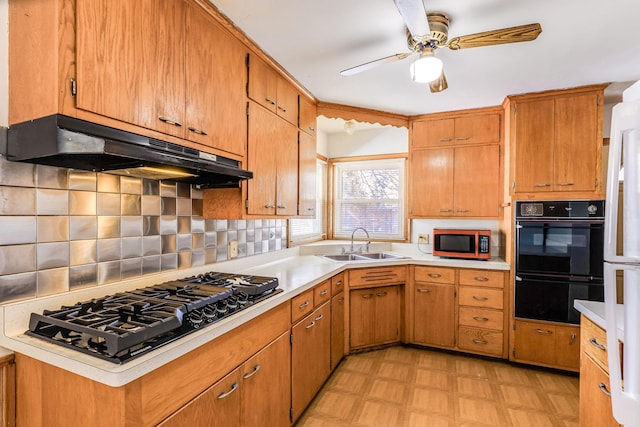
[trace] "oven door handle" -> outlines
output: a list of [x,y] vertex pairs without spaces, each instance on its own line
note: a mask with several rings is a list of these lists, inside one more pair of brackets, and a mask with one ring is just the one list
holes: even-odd
[[515,276],[515,281],[523,281],[523,279],[521,277],[517,276]]

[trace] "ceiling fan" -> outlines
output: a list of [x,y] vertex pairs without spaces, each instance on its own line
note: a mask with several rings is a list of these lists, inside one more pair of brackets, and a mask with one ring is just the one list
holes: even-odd
[[439,92],[444,90],[448,87],[441,60],[435,56],[435,50],[442,48],[448,48],[454,50],[535,40],[542,31],[540,24],[536,23],[466,35],[448,39],[448,31],[450,20],[448,16],[440,12],[427,13],[422,0],[393,0],[397,7],[406,25],[407,42],[410,52],[396,54],[358,65],[341,71],[341,75],[348,76],[362,72],[386,63],[398,61],[418,54],[418,59],[412,63],[411,68],[412,79],[417,82],[429,84],[431,92]]

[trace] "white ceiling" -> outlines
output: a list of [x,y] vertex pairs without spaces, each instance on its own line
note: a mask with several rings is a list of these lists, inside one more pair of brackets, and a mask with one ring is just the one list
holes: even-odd
[[507,95],[609,82],[630,82],[640,79],[640,4],[635,0],[424,0],[426,10],[443,12],[450,16],[449,38],[490,30],[538,22],[542,27],[542,34],[535,41],[454,51],[441,49],[435,54],[444,61],[449,88],[443,92],[431,94],[426,86],[412,82],[409,73],[410,59],[389,64],[350,77],[340,76],[341,70],[382,57],[407,51],[404,24],[392,0],[211,0],[218,8],[316,97],[322,101],[356,106],[408,115],[499,105]]

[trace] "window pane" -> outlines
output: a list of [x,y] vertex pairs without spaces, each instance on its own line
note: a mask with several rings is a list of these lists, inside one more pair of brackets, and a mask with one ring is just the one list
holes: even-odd
[[370,203],[366,204],[358,203],[342,203],[340,214],[342,219],[340,231],[344,233],[350,233],[357,227],[363,227],[371,234],[399,234],[399,224],[400,224],[398,204],[382,203]]
[[399,199],[399,169],[363,169],[361,170],[347,170],[343,172],[342,179],[342,197],[344,200],[355,199]]

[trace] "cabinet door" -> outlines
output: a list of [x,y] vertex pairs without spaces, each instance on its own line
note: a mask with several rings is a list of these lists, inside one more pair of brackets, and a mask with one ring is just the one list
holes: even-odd
[[304,216],[315,217],[316,195],[316,141],[315,136],[303,132],[299,132],[299,177],[298,216]]
[[440,146],[450,146],[454,144],[455,141],[454,118],[448,119],[438,119],[418,121],[414,122],[412,128],[413,148],[426,148]]
[[437,217],[453,215],[453,188],[454,166],[453,158],[454,154],[454,148],[419,150],[413,151],[411,157],[411,215],[416,216]]
[[399,341],[400,331],[400,299],[399,286],[388,286],[390,287],[377,288],[372,290],[375,294],[375,315],[373,319],[375,327],[374,334],[375,345],[390,343]]
[[240,370],[236,369],[194,399],[182,408],[173,414],[160,424],[161,427],[174,427],[193,426],[222,427],[236,424],[240,417],[240,406],[241,394],[239,390],[241,379]]
[[500,151],[498,145],[485,145],[483,146],[468,146],[455,148],[455,160],[453,185],[454,211],[454,216],[483,217],[497,217],[499,213],[500,173]]
[[301,95],[299,99],[299,128],[303,131],[311,135],[316,135],[317,123],[316,125],[317,117],[317,113],[316,104],[306,97]]
[[597,157],[601,151],[597,148],[602,142],[601,138],[597,138],[598,120],[598,95],[594,93],[589,93],[567,97],[560,97],[555,100],[555,122],[554,171],[555,191],[596,191],[596,171]]
[[501,139],[501,133],[500,126],[501,122],[499,114],[483,114],[479,115],[472,115],[457,117],[455,119],[455,144],[488,143],[499,143]]
[[610,393],[609,377],[595,362],[583,353],[581,362],[580,373],[580,427],[615,427],[620,426],[613,417],[611,405],[611,397],[606,393]]
[[376,323],[375,319],[376,311],[376,305],[375,294],[378,289],[374,288],[364,289],[351,291],[350,298],[350,348],[356,348],[369,346],[375,344],[375,331]]
[[[251,427],[272,426],[288,426],[290,422],[289,416],[291,387],[290,386],[290,351],[289,333],[287,332],[266,347],[242,365],[240,369],[242,376],[240,389],[241,393],[241,418],[243,426]],[[227,425],[233,425],[232,419]]]
[[566,326],[558,325],[556,328],[556,365],[559,367],[563,367],[571,370],[578,371],[580,368],[580,328],[577,326]]
[[[213,18],[195,5],[188,5],[186,20],[186,114],[185,118],[186,136],[191,141],[243,156],[246,154],[246,78],[245,65],[246,51],[241,43],[224,30]],[[203,40],[211,41],[203,44]]]
[[276,112],[277,100],[277,87],[278,77],[275,71],[261,59],[254,55],[249,55],[249,60],[248,65],[249,69],[248,76],[248,97],[274,113]]
[[76,3],[76,32],[77,47],[76,60],[77,86],[76,107],[144,127],[180,137],[184,136],[185,100],[185,33],[184,29],[185,3],[171,0],[145,0],[133,1],[83,0]]
[[344,293],[342,292],[332,297],[331,308],[331,370],[335,369],[338,364],[344,355],[344,351],[345,345],[344,341],[345,313],[345,302]]
[[276,126],[280,120],[274,115],[257,104],[249,103],[248,132],[248,169],[254,173],[253,179],[248,180],[247,194],[248,200],[247,212],[251,214],[274,215],[276,211],[276,151],[274,146],[278,140],[277,130]]
[[448,347],[454,347],[455,329],[455,286],[446,284],[425,284],[421,283],[415,285],[414,298],[414,335],[413,340],[415,343]]
[[515,359],[521,361],[527,361],[550,366],[554,365],[556,360],[555,349],[556,345],[555,328],[556,327],[539,323],[533,323],[516,321],[515,338]]
[[554,142],[554,99],[544,99],[534,101],[520,102],[516,103],[515,124],[515,192],[544,192],[553,190]]
[[326,303],[292,327],[292,353],[291,378],[293,422],[297,419],[330,374],[330,366],[331,318],[330,303]]
[[276,111],[278,115],[290,123],[297,127],[298,125],[298,93],[294,86],[281,77],[278,77],[277,82],[277,102]]
[[298,209],[297,205],[298,201],[298,131],[296,127],[274,116],[276,123],[276,130],[277,137],[274,143],[277,148],[274,150],[273,146],[266,149],[274,152],[276,167],[276,214],[281,215],[293,216],[297,215]]

